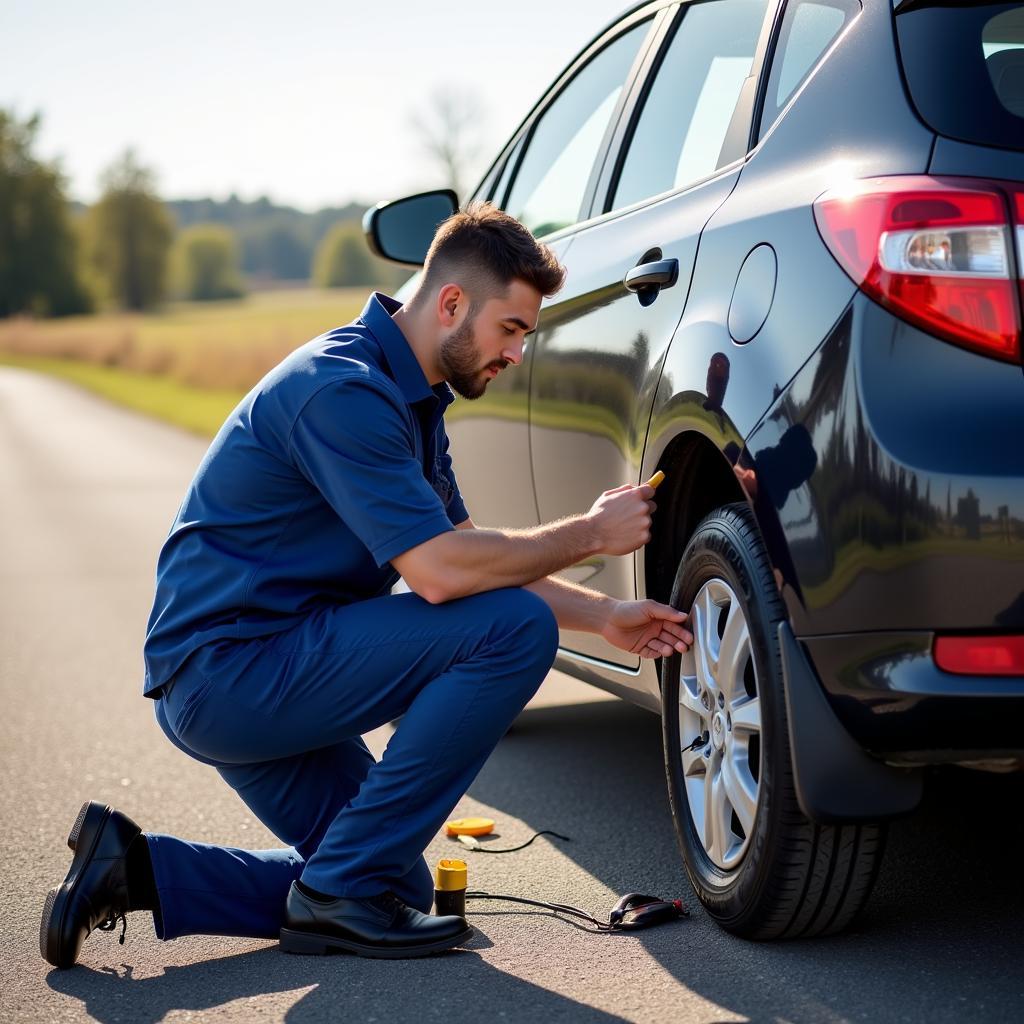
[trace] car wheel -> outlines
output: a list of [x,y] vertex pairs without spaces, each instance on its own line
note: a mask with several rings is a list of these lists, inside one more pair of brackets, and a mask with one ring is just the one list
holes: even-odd
[[686,548],[676,574],[671,604],[688,612],[695,641],[691,651],[662,661],[663,730],[666,770],[673,819],[687,874],[704,909],[728,931],[752,939],[788,938],[837,932],[847,926],[868,901],[884,848],[884,826],[878,824],[824,825],[812,823],[800,811],[793,784],[781,662],[776,629],[786,614],[753,514],[744,503],[718,508],[700,523]]

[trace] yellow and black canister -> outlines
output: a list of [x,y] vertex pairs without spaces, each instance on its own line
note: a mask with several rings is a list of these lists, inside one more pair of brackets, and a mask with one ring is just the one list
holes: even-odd
[[435,914],[440,915],[456,915],[464,918],[466,913],[466,892],[468,884],[468,868],[463,860],[444,858],[437,863],[435,874]]

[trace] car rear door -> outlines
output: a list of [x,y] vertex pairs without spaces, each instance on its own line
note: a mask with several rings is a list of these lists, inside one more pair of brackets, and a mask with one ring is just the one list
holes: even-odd
[[[568,284],[547,307],[534,344],[530,402],[530,452],[540,520],[546,521],[585,510],[601,491],[638,480],[649,419],[665,353],[684,309],[701,229],[734,188],[746,152],[758,65],[767,46],[770,0],[710,0],[673,7],[659,28],[659,37],[621,115],[612,147],[598,178],[591,218],[575,231],[566,257]],[[635,597],[634,556],[597,556],[568,570],[566,576],[621,600]],[[563,632],[562,648],[636,671],[640,659],[614,650],[595,635]],[[648,282],[631,292],[624,281],[631,273]],[[514,186],[506,209],[520,216]]]

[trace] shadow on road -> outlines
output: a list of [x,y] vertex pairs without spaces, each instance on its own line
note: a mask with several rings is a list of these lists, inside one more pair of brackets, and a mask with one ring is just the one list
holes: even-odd
[[[616,893],[638,890],[685,898],[692,918],[631,937],[594,936],[593,941],[636,942],[683,986],[731,1012],[758,1022],[876,1020],[1015,1020],[1024,999],[1024,931],[1021,927],[1024,780],[952,771],[934,778],[920,813],[894,825],[883,871],[868,910],[856,928],[838,938],[756,945],[727,936],[701,911],[682,872],[665,796],[658,718],[618,701],[528,710],[518,720],[470,790],[471,796],[535,829],[554,828],[573,838],[557,848]],[[382,962],[346,957],[324,959],[287,956],[271,947],[169,969],[159,976],[133,979],[132,969],[53,971],[46,976],[50,988],[80,1001],[98,1022],[158,1022],[173,1010],[203,1010],[270,993],[304,993],[286,1014],[289,1024],[340,1018],[362,1022],[387,1018],[398,1003],[437,1010],[484,999],[484,1009],[528,1007],[530,1019],[604,1022],[621,1020],[493,968],[472,949],[445,954],[443,971],[436,959]],[[483,930],[501,905],[488,904],[470,918]],[[483,949],[490,941],[481,933],[474,944]],[[516,855],[530,857],[539,846]]]
[[859,923],[843,936],[759,945],[727,936],[700,910],[681,867],[666,797],[658,717],[619,702],[527,710],[470,789],[470,795],[539,829],[556,828],[574,839],[558,849],[618,894],[636,890],[683,897],[693,915],[688,921],[642,933],[635,939],[686,987],[721,1006],[756,1021],[923,1020],[969,1019],[1018,1020],[1024,1001],[1024,928],[1020,925],[1024,903],[1024,779],[948,769],[931,777],[921,811],[892,825],[886,857],[875,893]]
[[[411,1019],[420,1007],[425,1020],[435,1017],[442,1008],[464,1006],[467,1012],[452,1019],[469,1019],[477,1005],[484,1020],[492,1007],[528,1006],[534,1019],[579,1021],[585,1024],[610,1024],[621,1019],[520,980],[491,966],[469,948],[422,960],[376,961],[340,956],[327,958],[290,956],[272,946],[256,951],[166,969],[161,975],[135,979],[129,965],[99,971],[82,965],[70,971],[52,970],[46,977],[51,989],[81,1001],[91,1018],[104,1023],[156,1024],[173,1011],[203,1011],[225,1006],[233,1001],[277,993],[295,993],[310,989],[286,1011],[286,1024],[302,1024],[338,1020],[358,1022]],[[439,970],[439,960],[457,963],[457,970]]]

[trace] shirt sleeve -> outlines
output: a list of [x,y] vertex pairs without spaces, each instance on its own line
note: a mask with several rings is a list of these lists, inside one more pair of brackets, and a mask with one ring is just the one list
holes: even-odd
[[448,517],[453,524],[458,525],[470,517],[458,486],[453,468],[452,459],[449,453],[449,440],[441,422],[440,431],[442,436],[439,448],[441,453],[438,459],[439,469],[446,479],[448,484],[450,496],[446,506]]
[[297,466],[370,552],[378,566],[453,527],[440,498],[426,478],[417,455],[412,426],[401,404],[384,386],[367,378],[341,380],[321,389],[303,406],[292,428],[288,444]]

